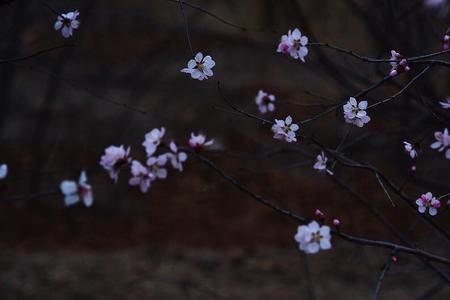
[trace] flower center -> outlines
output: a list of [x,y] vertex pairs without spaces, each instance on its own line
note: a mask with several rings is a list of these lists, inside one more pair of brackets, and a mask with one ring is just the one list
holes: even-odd
[[323,237],[320,233],[320,231],[316,231],[318,232],[312,233],[312,238],[313,236],[312,240],[317,243],[320,243],[320,241]]
[[205,68],[204,64],[202,63],[197,63],[197,66],[196,66],[198,70],[203,72]]

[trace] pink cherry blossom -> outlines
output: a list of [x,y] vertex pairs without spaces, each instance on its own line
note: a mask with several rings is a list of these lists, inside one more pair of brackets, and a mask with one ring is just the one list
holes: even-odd
[[130,152],[130,146],[126,150],[123,145],[120,146],[110,146],[105,149],[105,154],[101,157],[100,164],[104,169],[108,171],[111,178],[115,183],[117,182],[119,173],[122,168],[127,165],[131,162],[131,157],[129,156]]
[[210,146],[214,143],[214,139],[207,141],[206,135],[202,133],[198,133],[198,134],[191,133],[191,135],[189,141],[189,145],[193,148],[198,150],[199,149]]
[[146,193],[150,187],[151,186],[151,182],[155,180],[156,176],[150,171],[150,169],[143,165],[138,161],[134,160],[131,165],[131,172],[132,176],[129,180],[129,184],[133,186],[139,186],[142,193]]
[[189,60],[187,67],[181,70],[181,72],[190,74],[193,79],[202,80],[207,79],[213,76],[213,72],[212,69],[215,65],[215,63],[211,56],[206,56],[204,57],[202,53],[198,52],[193,59]]
[[56,31],[61,30],[61,35],[62,33],[63,37],[68,38],[73,35],[73,30],[78,28],[80,23],[77,19],[79,15],[79,13],[76,9],[75,11],[62,14],[57,17],[57,20],[54,25],[54,28]]
[[274,134],[274,139],[284,140],[289,143],[296,142],[297,142],[296,134],[295,132],[299,130],[299,126],[297,124],[293,123],[292,122],[292,118],[291,116],[287,116],[285,120],[281,120],[275,119],[275,123],[271,128]]
[[416,201],[417,206],[418,204],[418,211],[421,213],[425,213],[428,208],[428,211],[431,216],[435,216],[437,213],[441,205],[440,201],[434,197],[433,196],[431,192],[426,192],[428,193],[422,194]]
[[151,173],[155,176],[155,178],[161,179],[165,179],[167,176],[167,170],[165,167],[166,163],[168,162],[168,158],[166,154],[161,154],[163,155],[156,156],[152,156],[147,159],[147,165],[150,169]]
[[429,146],[433,149],[437,149],[440,152],[444,151],[446,148],[445,157],[450,160],[450,138],[449,133],[447,128],[445,128],[443,132],[435,132],[434,135],[436,142],[435,142]]
[[277,49],[278,53],[288,54],[295,59],[299,59],[303,62],[305,62],[305,58],[308,53],[308,48],[306,47],[308,43],[308,38],[302,35],[299,29],[295,28],[292,32],[289,30],[287,35],[283,35]]
[[371,120],[371,119],[367,114],[366,110],[368,105],[368,101],[361,101],[358,103],[356,99],[354,97],[350,97],[349,100],[343,107],[344,114],[344,118],[347,123],[353,124],[359,127],[362,127]]
[[255,99],[255,101],[258,106],[258,108],[261,113],[272,112],[276,109],[274,103],[276,99],[274,95],[270,94],[267,93],[260,89]]
[[66,207],[77,203],[81,199],[86,207],[90,207],[93,203],[93,198],[92,187],[87,182],[87,177],[85,171],[82,171],[79,178],[78,183],[76,181],[72,181],[66,180],[62,181],[60,185],[60,189],[64,196],[64,200]]
[[179,152],[176,143],[172,141],[169,146],[171,151],[173,152],[169,153],[166,153],[167,158],[169,159],[171,163],[173,168],[179,170],[181,173],[183,170],[183,162],[185,162],[186,161],[188,157],[186,153],[184,152]]
[[334,226],[340,226],[341,223],[339,219],[335,218],[336,219],[332,219],[334,220],[332,221]]
[[160,145],[165,134],[165,128],[161,126],[160,130],[159,128],[155,128],[153,129],[145,135],[145,139],[143,143],[142,144],[145,148],[145,150],[147,154],[147,156],[149,156],[153,155],[156,151],[159,145]]
[[303,225],[299,226],[297,232],[295,236],[295,240],[299,243],[299,249],[304,252],[308,254],[312,254],[316,253],[320,250],[327,250],[331,248],[331,242],[330,227],[326,226],[320,226],[316,221],[312,221],[307,225]]
[[323,151],[321,153],[317,155],[316,159],[316,163],[314,164],[313,168],[321,172],[325,171],[326,172],[330,175],[333,175],[333,172],[327,168],[327,163],[328,159]]

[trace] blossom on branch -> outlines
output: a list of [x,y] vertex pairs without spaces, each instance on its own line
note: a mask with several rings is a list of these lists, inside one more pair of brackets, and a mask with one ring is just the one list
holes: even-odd
[[130,152],[130,146],[126,150],[122,144],[120,147],[114,146],[110,146],[105,149],[105,154],[101,157],[100,164],[104,169],[108,171],[111,178],[116,184],[117,182],[120,170],[131,162],[131,157],[129,156]]
[[289,30],[287,35],[283,35],[277,49],[277,53],[288,54],[295,59],[299,59],[303,62],[305,62],[305,58],[308,53],[308,48],[306,47],[308,43],[308,39],[306,36],[302,36],[299,29],[295,28],[292,32]]
[[406,141],[403,141],[405,151],[407,152],[412,159],[416,158],[418,155],[419,146],[415,144],[410,143]]
[[5,179],[8,173],[8,166],[6,164],[2,164],[1,166],[0,164],[0,180]]
[[272,112],[276,109],[274,103],[276,99],[274,95],[270,94],[267,93],[260,89],[255,99],[255,101],[258,106],[258,108],[261,113]]
[[78,183],[76,181],[72,181],[66,180],[62,181],[60,185],[60,189],[64,196],[64,200],[66,207],[77,203],[81,200],[86,207],[90,207],[93,203],[93,198],[92,187],[87,182],[87,177],[85,171],[82,171],[79,178]]
[[308,254],[312,254],[316,253],[320,250],[327,250],[331,248],[331,242],[330,227],[325,225],[321,226],[315,221],[311,221],[308,225],[303,225],[299,226],[297,232],[295,236],[295,240],[299,243],[299,249],[304,252]]
[[362,127],[372,119],[367,115],[366,109],[368,105],[368,101],[361,101],[358,103],[354,97],[350,97],[349,101],[343,106],[344,116],[346,122],[352,124],[353,124],[359,127]]
[[137,186],[139,186],[142,193],[146,193],[150,187],[151,186],[151,182],[155,180],[156,176],[146,167],[142,165],[139,161],[133,160],[131,166],[131,172],[132,176],[129,180],[129,184],[133,186],[139,185]]
[[434,136],[436,140],[430,147],[433,149],[437,149],[440,152],[444,151],[446,148],[445,157],[450,160],[450,138],[449,133],[447,128],[445,128],[443,132],[439,132],[439,131],[434,133]]
[[78,28],[80,23],[77,19],[79,15],[79,13],[76,9],[75,11],[64,14],[59,15],[54,25],[54,28],[56,31],[61,30],[63,37],[68,38],[73,35],[73,30]]
[[410,71],[409,62],[399,53],[394,50],[391,50],[391,56],[390,61],[391,67],[390,76],[394,77],[398,75],[400,73],[405,71],[406,72]]
[[319,171],[320,172],[326,171],[329,175],[333,175],[333,172],[327,168],[327,163],[328,159],[323,151],[321,151],[321,153],[317,155],[316,159],[316,163],[314,164],[313,168]]
[[275,123],[271,128],[274,133],[274,139],[284,140],[289,143],[296,142],[297,142],[296,134],[295,132],[299,130],[299,126],[298,125],[294,123],[293,125],[292,121],[292,117],[291,116],[287,116],[285,120],[279,120],[275,119]]
[[208,141],[206,139],[206,135],[202,133],[198,133],[197,135],[193,133],[191,133],[191,136],[189,140],[189,145],[193,148],[198,150],[203,148],[206,147],[210,146],[214,143],[214,139],[212,139]]
[[172,152],[173,153],[167,153],[166,155],[168,159],[169,159],[171,163],[173,168],[179,170],[181,173],[183,170],[183,162],[185,162],[186,161],[188,157],[186,153],[184,152],[179,152],[176,143],[172,141],[169,146],[169,147]]
[[426,192],[428,193],[422,194],[416,201],[417,206],[418,204],[418,211],[421,213],[425,213],[428,208],[428,211],[431,216],[435,216],[437,213],[437,209],[440,208],[441,204],[439,200],[434,197],[433,196],[431,192]]
[[193,59],[189,60],[187,67],[181,70],[181,72],[190,74],[193,79],[202,80],[207,79],[213,76],[213,72],[212,69],[215,65],[215,63],[211,56],[206,56],[204,57],[202,53],[198,52]]
[[145,135],[145,139],[143,143],[142,144],[145,148],[147,155],[149,156],[153,155],[156,151],[158,146],[160,145],[165,134],[165,129],[166,128],[162,127],[160,129],[156,128],[153,129]]
[[147,165],[150,169],[151,173],[156,177],[154,178],[165,179],[167,176],[167,169],[163,166],[165,166],[168,160],[167,155],[163,154],[162,155],[149,157],[147,161]]

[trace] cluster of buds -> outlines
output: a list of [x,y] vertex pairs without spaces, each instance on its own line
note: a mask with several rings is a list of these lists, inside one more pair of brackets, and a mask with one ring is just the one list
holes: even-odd
[[390,63],[392,67],[390,72],[390,76],[394,77],[403,72],[407,72],[410,71],[409,63],[407,59],[405,58],[399,53],[394,50],[391,50],[391,54]]

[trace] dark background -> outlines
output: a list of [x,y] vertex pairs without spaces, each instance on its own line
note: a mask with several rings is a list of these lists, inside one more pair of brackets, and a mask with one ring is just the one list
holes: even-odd
[[[214,77],[200,83],[179,72],[191,57],[178,3],[166,0],[134,1],[47,1],[57,12],[80,10],[80,27],[68,41],[52,29],[56,16],[38,1],[16,1],[0,6],[0,51],[2,59],[24,56],[49,47],[68,43],[76,45],[20,62],[0,65],[0,160],[9,164],[10,174],[0,187],[0,299],[290,299],[371,299],[379,273],[390,251],[363,247],[333,239],[333,250],[309,256],[299,252],[293,237],[298,225],[253,201],[191,157],[184,173],[170,172],[169,179],[155,183],[146,195],[127,185],[128,174],[123,173],[115,186],[98,164],[104,148],[110,145],[131,145],[133,157],[143,159],[142,137],[152,128],[166,126],[168,136],[185,145],[191,131],[202,130],[217,141],[215,149],[205,155],[256,192],[301,215],[312,217],[316,207],[325,212],[328,218],[339,217],[346,232],[370,238],[398,241],[366,208],[330,178],[311,169],[319,149],[307,143],[297,152],[273,138],[269,128],[254,121],[222,110],[229,110],[216,89],[219,80],[226,95],[239,107],[257,114],[254,98],[260,88],[277,95],[276,112],[269,119],[291,114],[297,122],[319,113],[324,108],[304,105],[314,103],[335,104],[379,81],[389,72],[389,66],[368,64],[324,48],[310,47],[306,65],[275,53],[280,36],[296,26],[312,40],[333,43],[368,56],[388,58],[392,48],[407,56],[439,51],[448,20],[439,12],[424,8],[422,1],[297,1],[293,0],[215,1],[190,1],[230,22],[254,31],[232,27],[195,9],[185,7],[193,48],[215,58]],[[344,152],[351,157],[374,164],[413,198],[429,190],[438,195],[448,192],[448,160],[428,148],[434,131],[443,129],[447,123],[437,121],[431,112],[449,118],[436,102],[449,94],[447,71],[436,68],[395,101],[370,111],[372,121],[362,129],[353,128]],[[450,248],[397,197],[393,208],[372,173],[336,167],[336,178],[345,182],[421,248],[446,256]],[[400,255],[383,284],[381,299],[449,299],[449,288],[412,256]],[[95,205],[88,209],[81,205],[65,208],[62,195],[10,198],[15,195],[31,195],[56,189],[62,179],[77,179],[81,169],[86,169],[95,194]],[[349,130],[340,109],[300,130],[335,148]],[[418,69],[399,77],[368,95],[368,102],[380,100],[396,92]],[[409,172],[412,162],[402,149],[402,140],[423,140],[423,150],[414,176]],[[448,212],[444,211],[434,220],[448,230]],[[124,103],[142,112],[125,109]]]

